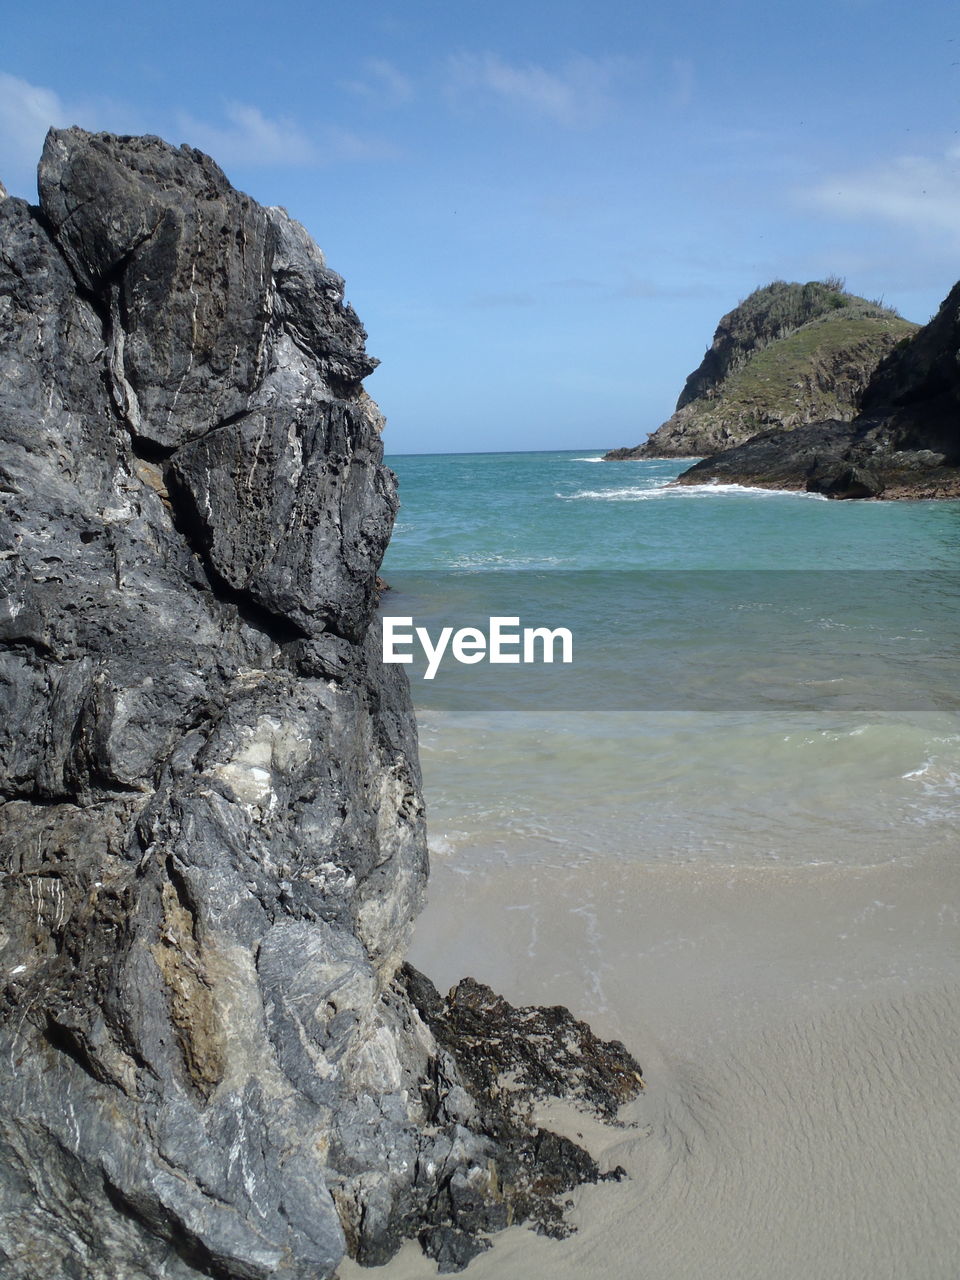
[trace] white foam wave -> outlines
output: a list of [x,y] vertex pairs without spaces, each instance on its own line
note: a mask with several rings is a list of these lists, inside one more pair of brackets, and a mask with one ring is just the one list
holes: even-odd
[[584,490],[571,494],[554,494],[560,500],[639,501],[674,497],[685,498],[708,496],[745,496],[753,498],[776,497],[799,498],[826,501],[825,495],[792,490],[772,489],[734,484],[722,484],[713,482],[698,485],[666,486],[647,488],[636,487],[604,490]]
[[550,556],[510,556],[492,553],[473,553],[454,558],[449,563],[448,567],[454,569],[512,570],[555,566],[562,563],[560,557]]
[[433,833],[428,835],[427,845],[430,855],[434,857],[450,857],[456,850],[457,839],[452,840],[446,835],[441,835]]
[[604,461],[602,455],[596,455],[598,456],[582,457],[576,457],[568,460],[570,461],[575,462],[595,463]]
[[903,774],[902,779],[918,781],[924,792],[929,795],[941,797],[960,797],[960,773],[951,764],[935,757],[931,757],[924,761],[920,767]]

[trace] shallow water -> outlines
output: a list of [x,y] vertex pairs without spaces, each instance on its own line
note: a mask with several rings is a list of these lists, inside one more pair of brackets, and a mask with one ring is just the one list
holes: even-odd
[[935,849],[955,847],[960,743],[954,718],[934,715],[875,722],[808,716],[760,720],[728,714],[660,713],[643,715],[605,712],[585,723],[575,713],[469,715],[428,711],[419,722],[432,855],[462,862],[497,857],[532,863],[545,856],[575,863],[587,857],[747,866],[777,863],[867,865],[894,860],[912,861]]
[[667,489],[680,464],[667,462],[597,464],[597,453],[451,456],[395,459],[403,507],[384,571],[394,586],[382,609],[432,626],[482,625],[490,613],[520,616],[524,624],[570,627],[576,646],[571,666],[462,666],[448,660],[431,683],[412,667],[433,852],[439,857],[516,859],[610,857],[748,866],[780,862],[858,865],[917,858],[951,843],[960,800],[960,503],[905,502],[835,503],[805,495],[717,486]]
[[[833,503],[801,495],[721,488],[665,489],[675,463],[601,464],[586,453],[396,460],[405,500],[386,572],[397,588],[383,608],[453,623],[464,612],[544,610],[558,599],[582,644],[573,665],[512,686],[497,669],[460,668],[428,690],[413,667],[433,865],[428,904],[417,924],[411,958],[443,988],[470,972],[516,1003],[565,1003],[603,1035],[622,1039],[643,1064],[649,1088],[613,1130],[575,1115],[565,1131],[590,1145],[604,1167],[624,1166],[628,1179],[578,1191],[572,1214],[578,1233],[558,1244],[513,1227],[469,1267],[476,1280],[810,1280],[954,1280],[960,1255],[960,1220],[953,1201],[960,1172],[960,1098],[954,1066],[960,1049],[960,867],[956,832],[960,789],[960,717],[956,695],[960,503]],[[410,1243],[384,1272],[394,1280],[424,1280],[436,1271]]]

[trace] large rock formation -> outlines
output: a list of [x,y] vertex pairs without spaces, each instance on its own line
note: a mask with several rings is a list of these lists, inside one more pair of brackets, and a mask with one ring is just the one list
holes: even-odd
[[673,415],[640,446],[610,451],[607,461],[657,457],[699,457],[735,447],[763,431],[784,431],[827,419],[850,421],[856,416],[867,385],[881,360],[918,330],[890,310],[843,291],[841,281],[789,284],[779,281],[758,290],[722,318],[701,365],[688,378]]
[[879,366],[863,394],[860,414],[851,422],[824,421],[787,433],[762,433],[736,449],[710,457],[684,472],[677,483],[695,484],[719,481],[774,487],[804,489],[836,498],[886,497],[927,498],[960,498],[960,283],[943,302],[936,316],[908,342],[901,345]]
[[[422,977],[399,967],[428,874],[414,722],[401,668],[383,666],[372,630],[376,575],[395,512],[394,479],[381,463],[380,414],[361,386],[373,365],[342,285],[299,224],[233,190],[215,164],[192,148],[71,130],[50,133],[40,167],[41,208],[8,197],[0,202],[0,396],[2,527],[0,811],[0,1259],[3,1278],[315,1280],[332,1275],[346,1247],[363,1262],[381,1262],[414,1233],[449,1271],[486,1245],[474,1236],[525,1215],[554,1226],[551,1195],[599,1172],[584,1152],[538,1133],[517,1090],[491,1119],[491,1099],[472,1097],[443,1002]],[[537,1040],[554,1092],[582,1092],[583,1061],[569,1062],[570,1018]],[[606,1064],[611,1100],[637,1091],[636,1066],[622,1048],[581,1039],[584,1053]],[[472,1071],[489,1048],[476,1033],[467,1052]],[[505,1019],[492,994],[481,1007]]]

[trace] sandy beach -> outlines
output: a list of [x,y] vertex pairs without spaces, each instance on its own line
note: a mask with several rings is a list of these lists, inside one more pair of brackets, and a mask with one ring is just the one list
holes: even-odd
[[[625,860],[509,864],[501,855],[435,858],[428,907],[418,924],[412,960],[445,987],[469,972],[519,1003],[566,1003],[603,1035],[621,1038],[644,1065],[648,1090],[623,1116],[624,1128],[604,1128],[580,1117],[553,1115],[611,1168],[622,1164],[630,1178],[584,1189],[576,1196],[576,1234],[559,1243],[520,1227],[506,1231],[468,1270],[475,1280],[592,1280],[610,1276],[650,1280],[810,1280],[954,1280],[960,1255],[960,1219],[955,1204],[960,1140],[960,950],[957,946],[958,875],[948,848],[903,863],[851,868],[827,865],[752,869],[638,864]],[[392,1280],[413,1280],[436,1273],[411,1243],[381,1272]],[[340,1269],[343,1280],[365,1274],[351,1262]]]
[[[639,461],[624,469],[589,466],[586,456],[400,460],[409,523],[392,549],[401,596],[405,569],[454,565],[531,609],[541,578],[564,594],[563,618],[580,638],[580,698],[513,705],[492,678],[476,711],[417,705],[432,860],[427,907],[417,921],[411,960],[444,990],[469,974],[518,1005],[565,1005],[603,1036],[622,1040],[642,1065],[649,1087],[614,1130],[566,1115],[565,1132],[582,1138],[606,1170],[622,1164],[630,1178],[583,1189],[574,1197],[577,1233],[559,1243],[513,1227],[468,1267],[476,1280],[955,1280],[960,1273],[960,1084],[960,948],[956,805],[960,779],[955,695],[958,516],[954,504],[838,504],[782,493],[670,489],[667,464]],[[387,1280],[421,1280],[436,1273],[413,1241],[382,1271]],[[609,564],[667,571],[657,583],[593,571]],[[425,597],[440,609],[452,589],[440,574]],[[602,647],[629,615],[621,646]],[[451,539],[448,512],[455,507],[462,525]],[[585,643],[599,618],[599,647]]]

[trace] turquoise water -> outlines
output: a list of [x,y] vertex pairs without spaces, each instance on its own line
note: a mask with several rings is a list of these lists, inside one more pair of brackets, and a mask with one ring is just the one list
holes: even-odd
[[955,693],[960,628],[960,502],[833,503],[814,496],[714,486],[666,489],[680,467],[671,461],[607,464],[586,452],[388,458],[400,481],[401,511],[383,571],[393,587],[382,608],[431,627],[481,625],[489,614],[520,616],[525,624],[569,627],[575,639],[574,663],[547,668],[447,664],[431,686],[411,667],[433,851],[466,870],[479,859],[562,861],[617,857],[744,866],[782,862],[863,865],[922,857],[953,842],[960,789],[960,704]]
[[599,452],[407,456],[386,459],[400,480],[401,510],[385,563],[388,578],[391,570],[614,569],[928,569],[960,570],[960,502],[830,502],[818,496],[744,489],[733,486],[700,486],[673,490],[663,487],[683,468],[673,461],[601,463]]

